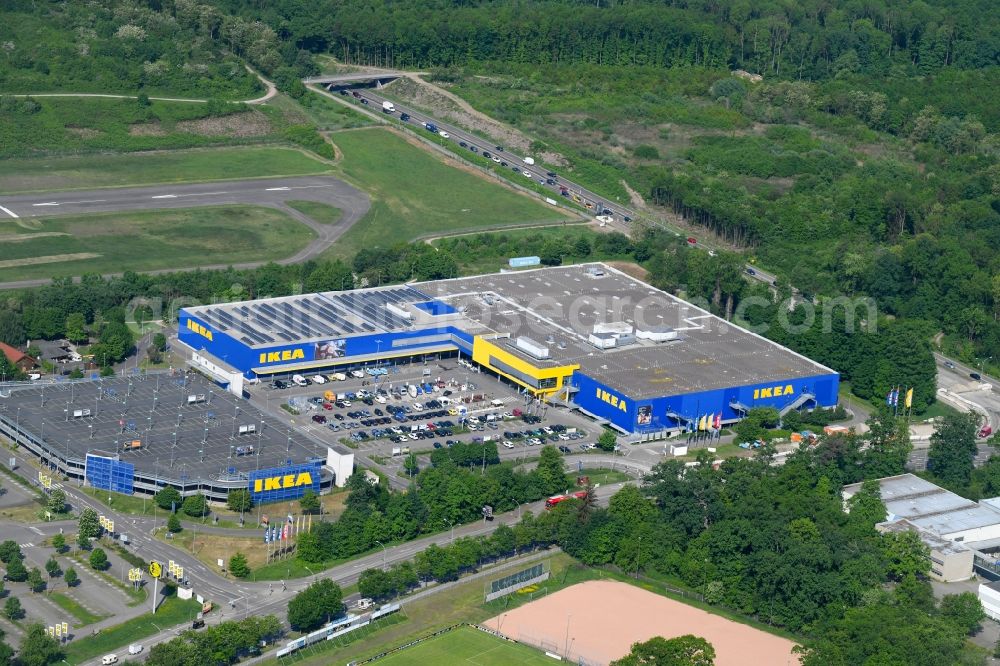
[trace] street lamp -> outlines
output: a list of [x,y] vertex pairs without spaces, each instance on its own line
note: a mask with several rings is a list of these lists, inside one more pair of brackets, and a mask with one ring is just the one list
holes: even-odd
[[386,548],[383,543],[375,539],[375,543],[377,543],[383,550],[383,569],[385,569],[387,565],[386,558]]
[[451,530],[451,541],[453,544],[454,538],[454,527],[453,522],[447,519],[442,519],[442,521],[449,525]]

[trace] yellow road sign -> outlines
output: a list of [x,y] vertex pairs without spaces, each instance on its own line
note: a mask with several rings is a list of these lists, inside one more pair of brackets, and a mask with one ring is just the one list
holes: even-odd
[[156,561],[150,561],[149,566],[149,574],[155,578],[159,578],[162,573],[162,567],[160,563]]

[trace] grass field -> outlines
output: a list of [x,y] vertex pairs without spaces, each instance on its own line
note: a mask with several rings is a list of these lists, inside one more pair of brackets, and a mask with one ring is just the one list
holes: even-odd
[[310,201],[296,200],[291,200],[284,202],[290,207],[306,215],[315,221],[322,224],[333,224],[341,219],[343,212],[337,208],[324,203]]
[[205,181],[327,173],[329,167],[294,148],[264,147],[234,147],[205,150],[187,150],[138,154],[122,154],[0,160],[0,190],[6,194],[34,191],[50,191],[149,184]]
[[362,248],[406,242],[424,236],[534,223],[556,223],[567,219],[563,214],[527,196],[513,192],[476,175],[447,164],[391,132],[381,129],[333,133],[330,137],[343,153],[341,167],[344,174],[372,196],[373,204],[368,214],[339,240],[326,254],[331,257],[351,257]]
[[510,664],[517,664],[527,666],[550,664],[552,660],[536,649],[501,639],[471,627],[463,627],[427,640],[413,647],[408,648],[382,659],[378,663],[385,666],[421,666],[425,664],[474,664],[478,666],[506,666]]
[[0,221],[0,281],[111,272],[193,268],[197,266],[284,258],[305,247],[315,234],[284,213],[269,208],[249,206],[219,206],[192,209],[143,211]]
[[66,661],[71,664],[82,664],[99,655],[104,654],[157,633],[162,629],[191,621],[201,609],[201,604],[193,600],[181,600],[172,596],[166,598],[153,615],[148,613],[118,625],[104,629],[97,635],[85,637],[69,643],[66,649]]

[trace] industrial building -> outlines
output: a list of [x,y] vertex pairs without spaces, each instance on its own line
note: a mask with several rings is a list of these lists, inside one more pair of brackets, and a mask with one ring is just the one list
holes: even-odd
[[185,496],[201,492],[214,501],[225,501],[231,489],[247,488],[256,504],[300,497],[308,488],[318,493],[335,485],[343,486],[353,471],[353,452],[339,445],[330,446],[263,412],[194,372],[171,371],[136,374],[132,376],[59,381],[53,384],[10,386],[0,393],[0,434],[36,456],[46,468],[63,474],[71,482],[125,494],[153,494],[165,486],[174,486]]
[[780,411],[836,405],[839,379],[836,372],[604,264],[595,264],[513,271],[482,276],[340,292],[329,292],[184,308],[179,313],[178,339],[193,350],[193,363],[239,395],[245,382],[292,374],[384,364],[398,358],[458,355],[517,386],[524,394],[579,410],[637,439],[661,437],[713,423],[732,423],[754,407],[774,407]]
[[[1000,549],[1000,498],[987,499],[977,502],[967,499],[912,474],[905,474],[879,479],[882,500],[887,510],[887,520],[875,527],[882,532],[913,530],[930,549],[931,565],[930,576],[944,582],[966,580],[977,574],[991,580],[1000,580],[1000,566],[996,554]],[[845,503],[862,488],[861,482],[843,487],[842,493]],[[1000,618],[1000,594],[996,611]]]

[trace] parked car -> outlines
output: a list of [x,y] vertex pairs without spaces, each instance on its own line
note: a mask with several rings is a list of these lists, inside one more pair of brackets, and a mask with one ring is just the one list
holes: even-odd
[[325,415],[319,414],[317,414],[312,416],[312,420],[317,423],[323,424],[327,422],[327,419]]

